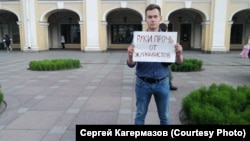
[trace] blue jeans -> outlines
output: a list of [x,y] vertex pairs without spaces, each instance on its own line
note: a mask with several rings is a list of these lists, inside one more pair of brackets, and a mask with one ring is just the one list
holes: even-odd
[[161,81],[157,83],[149,83],[145,82],[139,78],[137,76],[136,81],[136,86],[135,90],[136,94],[136,113],[134,123],[135,121],[135,125],[144,125],[146,116],[148,111],[148,107],[151,99],[151,96],[154,95],[155,101],[157,108],[158,116],[160,120],[160,124],[162,125],[166,125],[170,123],[169,114],[169,100],[170,96],[169,83],[169,78],[167,77]]

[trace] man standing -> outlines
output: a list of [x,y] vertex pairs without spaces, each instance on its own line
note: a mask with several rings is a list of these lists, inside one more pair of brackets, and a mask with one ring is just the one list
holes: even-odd
[[[132,68],[136,66],[136,86],[135,90],[136,96],[136,113],[134,121],[136,125],[143,125],[145,122],[145,120],[147,113],[152,94],[154,96],[157,108],[158,115],[160,120],[160,124],[163,125],[170,124],[169,115],[169,103],[170,93],[169,84],[168,67],[169,63],[153,62],[134,62],[133,59],[134,46],[132,43],[127,50],[128,54],[127,65]],[[151,4],[146,7],[145,12],[145,20],[147,24],[148,29],[146,30],[149,32],[160,32],[159,25],[162,19],[161,14],[161,8],[155,4]],[[179,64],[183,62],[182,47],[178,42],[175,46],[176,58],[175,62]]]
[[[173,86],[172,82],[173,78],[171,66],[169,64],[169,72],[168,70],[169,74],[169,80],[170,90],[175,91],[173,90],[177,90],[177,87]],[[160,30],[167,32],[167,25],[165,23],[161,23],[160,26]]]
[[12,51],[12,48],[10,46],[11,42],[11,38],[6,34],[3,41],[4,41],[6,45],[7,51]]
[[65,39],[64,35],[61,35],[61,44],[63,49],[65,49]]

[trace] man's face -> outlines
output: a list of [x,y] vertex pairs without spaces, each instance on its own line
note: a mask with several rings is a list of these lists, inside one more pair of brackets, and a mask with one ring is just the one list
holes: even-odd
[[154,10],[148,10],[146,13],[146,20],[148,27],[149,30],[153,31],[158,30],[159,25],[162,19],[162,18],[159,11],[156,9],[152,9]]

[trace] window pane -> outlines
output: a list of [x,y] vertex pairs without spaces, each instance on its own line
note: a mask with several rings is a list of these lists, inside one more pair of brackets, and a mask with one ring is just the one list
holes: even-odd
[[14,44],[20,44],[20,38],[19,29],[18,25],[14,24],[12,26],[12,40]]
[[142,25],[140,24],[112,24],[111,27],[111,43],[114,44],[130,44],[132,40],[133,36],[133,32],[136,31],[141,31],[142,29]]

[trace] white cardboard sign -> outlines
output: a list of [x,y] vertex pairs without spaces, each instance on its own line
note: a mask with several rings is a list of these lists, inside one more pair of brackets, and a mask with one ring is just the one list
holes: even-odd
[[133,57],[133,61],[138,62],[142,62],[140,61],[147,62],[175,62],[176,52],[175,54],[175,49],[174,45],[176,44],[177,36],[177,32],[143,32],[135,31],[134,34],[133,39],[133,43],[135,47],[134,50]]

